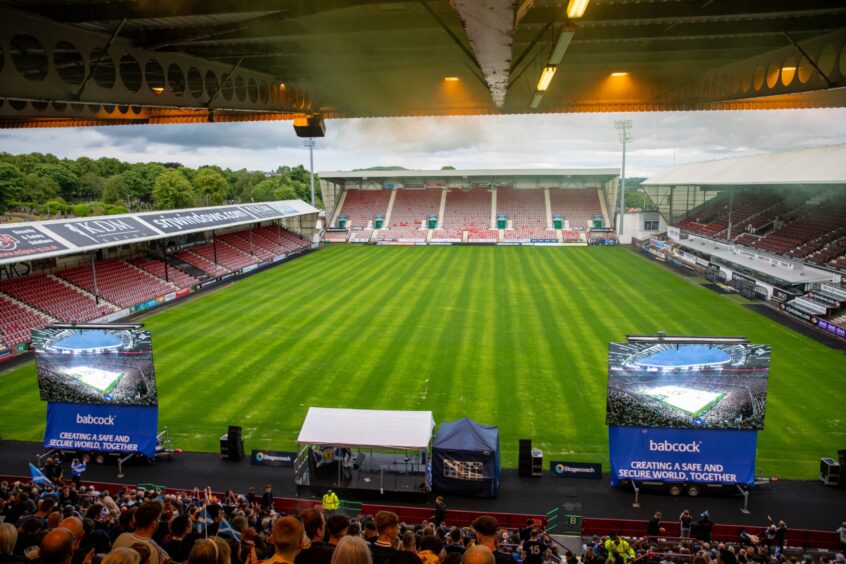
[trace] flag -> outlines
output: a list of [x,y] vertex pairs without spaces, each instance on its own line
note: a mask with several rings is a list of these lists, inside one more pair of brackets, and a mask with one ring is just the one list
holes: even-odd
[[205,533],[207,528],[212,522],[212,520],[208,513],[206,505],[203,507],[197,518],[196,524],[197,532],[200,533]]
[[37,485],[44,486],[53,486],[54,484],[39,470],[31,463],[29,463],[29,466],[32,482]]
[[241,536],[231,525],[225,518],[222,518],[219,526],[217,536],[229,536],[233,538],[238,542],[242,541],[241,540]]

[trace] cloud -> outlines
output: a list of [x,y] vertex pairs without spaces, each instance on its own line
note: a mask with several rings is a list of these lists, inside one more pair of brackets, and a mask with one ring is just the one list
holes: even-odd
[[[549,168],[620,167],[622,150],[613,125],[614,119],[632,119],[633,127],[627,157],[628,176],[647,176],[673,164],[846,142],[846,109],[713,112],[671,112],[627,114],[568,114],[331,120],[327,124],[327,137],[318,141],[315,153],[316,170],[341,170],[379,165],[397,165],[409,168],[438,169],[446,164],[460,168]],[[279,166],[308,163],[308,153],[289,122],[248,122],[244,123],[128,126],[93,128],[7,130],[0,132],[0,150],[18,153],[38,151],[69,158],[110,156],[130,161],[176,161],[192,167],[210,164],[239,169],[272,170]]]

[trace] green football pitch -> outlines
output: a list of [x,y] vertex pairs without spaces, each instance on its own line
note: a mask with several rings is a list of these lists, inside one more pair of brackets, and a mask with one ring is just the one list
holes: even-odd
[[[431,409],[437,422],[466,417],[500,427],[504,465],[515,467],[519,438],[531,438],[547,459],[608,462],[605,399],[608,343],[632,333],[739,335],[773,346],[765,430],[759,434],[758,475],[814,479],[820,457],[833,455],[846,444],[842,407],[846,402],[846,357],[623,248],[415,247],[373,247],[343,246],[327,248],[147,317],[146,326],[152,332],[159,398],[160,426],[167,426],[176,447],[192,451],[217,451],[219,437],[230,423],[243,426],[246,447],[292,450],[308,406],[410,410]],[[1,376],[0,437],[40,442],[43,437],[46,407],[39,399],[34,367],[31,363]]]

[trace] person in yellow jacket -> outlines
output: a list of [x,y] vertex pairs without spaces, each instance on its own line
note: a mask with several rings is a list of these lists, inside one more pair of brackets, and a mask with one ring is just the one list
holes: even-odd
[[337,495],[330,489],[329,489],[323,497],[322,502],[324,513],[331,515],[339,508],[340,501]]
[[605,541],[604,545],[610,557],[614,557],[617,553],[625,561],[635,558],[635,551],[626,540],[619,537],[616,532],[609,532],[609,538]]

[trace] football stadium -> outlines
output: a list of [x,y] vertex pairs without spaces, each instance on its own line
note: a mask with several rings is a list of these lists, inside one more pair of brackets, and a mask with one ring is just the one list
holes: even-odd
[[[846,388],[846,143],[838,120],[846,106],[846,7],[839,1],[419,0],[303,2],[290,0],[0,1],[0,145],[0,198],[0,554],[9,561],[150,564],[561,564],[832,563],[846,556]],[[562,140],[550,134],[564,113],[591,116]],[[726,116],[759,115],[758,148],[750,135]],[[284,165],[295,149],[309,152],[309,167]],[[790,111],[778,134],[770,121]],[[400,147],[427,147],[411,156]]]

